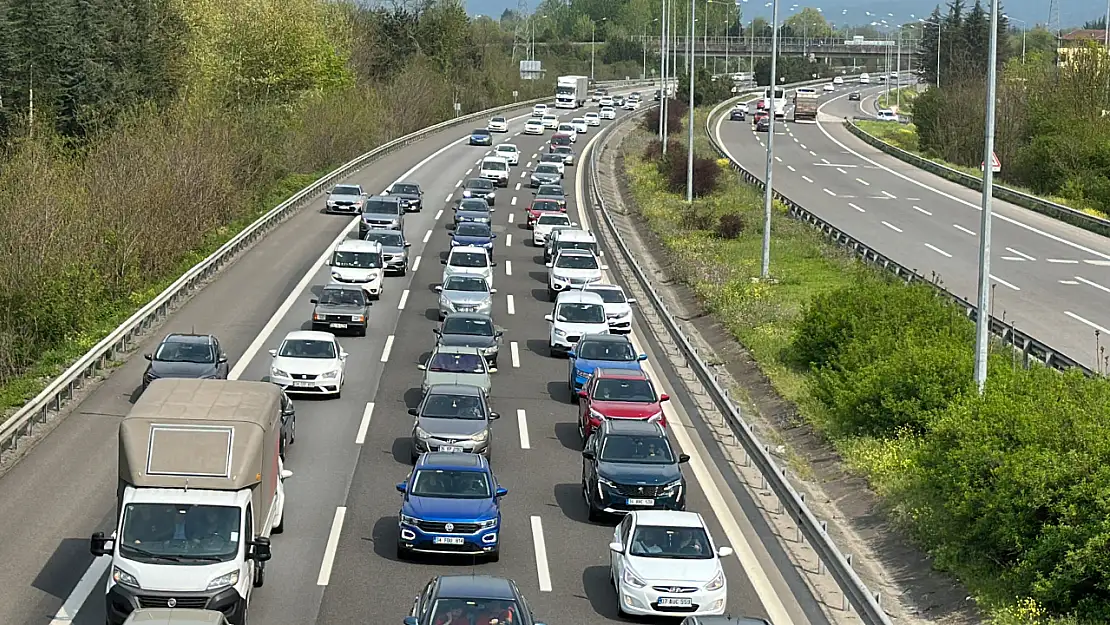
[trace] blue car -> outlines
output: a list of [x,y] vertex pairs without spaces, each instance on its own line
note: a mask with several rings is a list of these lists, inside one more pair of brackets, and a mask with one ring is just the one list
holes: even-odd
[[640,370],[642,361],[647,361],[647,354],[637,354],[627,335],[599,334],[590,334],[582,337],[573,350],[569,352],[568,369],[568,388],[571,392],[572,399],[577,400],[577,392],[582,389],[595,369],[602,366],[606,369],[621,369]]
[[467,222],[460,222],[452,233],[451,246],[472,246],[485,248],[492,259],[493,256],[494,244],[493,240],[497,237],[496,233],[492,233],[489,223]]
[[469,144],[471,145],[488,146],[492,146],[492,135],[488,129],[474,129],[470,135]]
[[397,484],[396,489],[404,495],[399,515],[399,532],[397,546],[397,558],[404,559],[415,553],[479,556],[491,562],[499,561],[499,536],[501,520],[500,501],[509,492],[499,486],[486,458],[477,454],[441,452],[427,452],[419,458],[408,480]]

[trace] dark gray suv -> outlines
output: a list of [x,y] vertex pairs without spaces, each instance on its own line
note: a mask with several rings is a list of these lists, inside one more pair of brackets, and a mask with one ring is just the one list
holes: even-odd
[[359,225],[359,239],[364,238],[367,231],[373,229],[403,230],[405,214],[404,208],[399,197],[391,196],[374,196],[366,199]]

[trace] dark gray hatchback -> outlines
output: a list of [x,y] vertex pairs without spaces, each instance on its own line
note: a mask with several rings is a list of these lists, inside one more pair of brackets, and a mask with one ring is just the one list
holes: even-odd
[[321,290],[319,297],[311,300],[314,305],[312,320],[312,330],[325,331],[333,333],[350,331],[359,336],[366,336],[370,302],[362,288],[356,284],[329,284]]

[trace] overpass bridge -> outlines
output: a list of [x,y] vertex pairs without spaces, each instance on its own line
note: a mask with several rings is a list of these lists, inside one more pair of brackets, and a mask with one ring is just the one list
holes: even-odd
[[[857,59],[882,58],[898,54],[899,44],[897,40],[848,41],[843,39],[820,39],[793,37],[779,37],[780,56],[812,56],[816,58]],[[771,38],[729,37],[693,37],[693,54],[698,57],[748,56],[768,57],[771,53],[772,42]],[[921,54],[921,39],[904,39],[900,43],[902,57]],[[659,50],[661,39],[657,36],[640,37],[635,38],[643,43],[648,50]],[[672,38],[672,46],[676,43],[680,54],[685,51],[687,44],[686,37]]]

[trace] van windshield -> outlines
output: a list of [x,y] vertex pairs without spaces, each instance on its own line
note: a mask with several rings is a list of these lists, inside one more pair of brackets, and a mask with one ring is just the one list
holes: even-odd
[[506,171],[508,166],[504,163],[499,161],[487,161],[483,163],[482,168],[483,170],[494,171]]
[[343,268],[373,269],[382,268],[382,263],[381,254],[374,252],[364,252],[336,251],[332,261],[332,266]]
[[148,563],[183,562],[224,562],[233,560],[239,552],[241,521],[241,510],[237,507],[190,504],[135,503],[125,506],[119,543],[120,555],[128,559]]
[[391,201],[368,201],[363,209],[363,213],[370,214],[380,214],[395,215],[400,213],[400,206],[399,202]]

